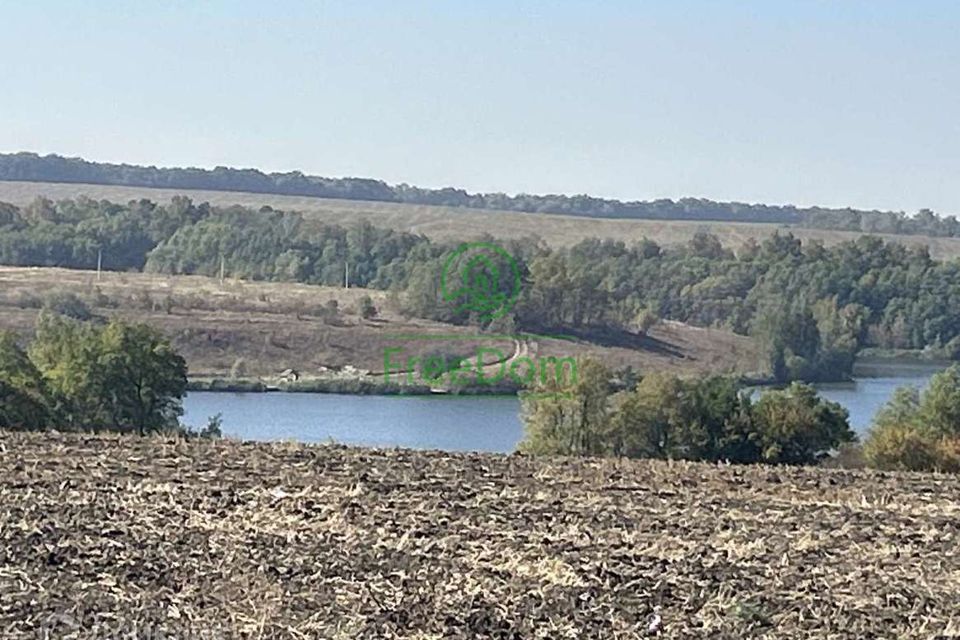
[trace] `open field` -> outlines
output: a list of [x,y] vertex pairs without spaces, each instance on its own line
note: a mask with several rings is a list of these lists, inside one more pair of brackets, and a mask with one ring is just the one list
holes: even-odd
[[[146,638],[551,638],[901,638],[960,638],[960,554],[960,477],[642,461],[556,459],[317,446],[167,440],[109,436],[0,433],[0,635],[5,638]],[[655,611],[660,617],[659,633],[648,632]]]
[[[439,352],[451,355],[472,355],[481,347],[496,348],[506,356],[517,349],[512,339],[487,337],[470,328],[402,316],[387,292],[285,283],[227,280],[222,286],[217,279],[200,276],[166,276],[150,274],[105,272],[98,283],[95,272],[49,268],[0,267],[0,330],[13,330],[26,339],[32,334],[41,307],[58,294],[72,293],[88,304],[95,315],[145,322],[163,330],[187,360],[192,377],[228,377],[232,373],[271,380],[290,367],[306,377],[319,375],[322,370],[349,366],[374,373],[383,371],[385,349],[391,346],[404,349],[396,358],[416,357]],[[639,370],[698,371],[754,373],[760,369],[759,351],[753,340],[717,329],[701,329],[664,321],[648,335],[618,346],[603,346],[589,342],[533,338],[524,351],[540,356],[593,355],[615,368],[630,365]],[[357,313],[357,301],[368,294],[380,311],[378,318],[364,321]],[[330,301],[336,299],[338,311],[332,316],[327,310]]]
[[[803,240],[819,240],[829,245],[864,235],[856,232],[806,229],[775,224],[607,219],[432,206],[216,191],[159,189],[96,185],[0,181],[0,201],[23,205],[42,195],[55,200],[81,196],[122,202],[142,198],[163,202],[175,195],[187,195],[197,202],[205,201],[222,206],[238,204],[256,208],[267,205],[278,209],[302,212],[307,219],[343,224],[366,220],[377,226],[419,233],[435,239],[460,241],[472,239],[486,233],[499,238],[539,237],[549,244],[559,246],[573,244],[588,237],[611,238],[633,243],[645,237],[664,245],[685,243],[699,231],[707,231],[718,236],[725,246],[737,248],[749,238],[761,240],[779,230],[787,230]],[[912,246],[928,246],[934,258],[949,259],[960,256],[960,238],[948,238],[879,234],[886,239]]]

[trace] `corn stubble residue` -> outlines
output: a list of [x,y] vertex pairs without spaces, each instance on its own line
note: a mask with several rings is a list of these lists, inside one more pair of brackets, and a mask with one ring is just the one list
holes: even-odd
[[637,637],[944,638],[960,635],[958,534],[960,530],[960,481],[957,477],[680,463],[556,459],[281,444],[212,443],[83,435],[2,434],[0,442],[0,637],[104,638],[117,629],[174,638],[633,638]]

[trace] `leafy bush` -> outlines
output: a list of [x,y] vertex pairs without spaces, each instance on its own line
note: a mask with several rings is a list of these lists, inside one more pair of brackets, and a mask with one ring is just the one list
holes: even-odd
[[222,417],[222,413],[218,413],[215,415],[210,417],[206,426],[201,429],[199,433],[199,437],[206,439],[218,439],[222,437],[222,426],[223,422]]
[[378,310],[369,296],[365,295],[359,301],[359,314],[364,319],[372,319],[378,315]]
[[821,460],[820,465],[825,468],[842,469],[862,469],[868,466],[864,454],[862,442],[851,442],[849,443],[841,444],[837,449],[836,453]]
[[755,404],[733,379],[721,377],[683,378],[667,374],[650,374],[641,379],[633,391],[611,395],[610,373],[598,363],[582,362],[578,381],[571,388],[561,389],[542,385],[522,396],[526,434],[520,450],[531,453],[573,455],[605,455],[646,458],[728,461],[740,463],[808,464],[817,462],[842,445],[856,439],[848,424],[846,411],[838,404],[821,399],[812,387],[796,383],[785,389],[764,392]]
[[940,462],[937,439],[929,432],[909,423],[886,423],[872,429],[864,445],[864,454],[871,466],[881,469],[919,471],[938,468]]
[[916,388],[906,387],[897,390],[891,399],[878,414],[864,446],[864,453],[870,465],[880,469],[960,471],[960,366],[955,365],[933,376],[927,390],[921,394]]
[[38,322],[36,337],[26,353],[19,349],[11,337],[0,336],[0,389],[4,397],[0,427],[37,429],[47,428],[131,431],[165,431],[177,428],[186,386],[186,364],[159,333],[144,325],[131,325],[116,321],[104,326],[78,322],[61,316],[42,313]]
[[58,292],[47,296],[44,302],[44,308],[62,316],[82,321],[86,321],[93,318],[93,314],[86,302],[72,292]]
[[856,438],[848,423],[848,413],[841,405],[820,398],[811,386],[794,382],[787,389],[764,392],[752,408],[751,415],[752,430],[751,437],[759,446],[759,460],[765,462],[796,464],[810,464],[818,461],[841,444],[851,442]]

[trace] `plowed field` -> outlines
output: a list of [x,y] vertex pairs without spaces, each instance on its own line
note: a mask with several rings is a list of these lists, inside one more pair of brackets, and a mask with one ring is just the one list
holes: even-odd
[[296,445],[185,441],[106,436],[0,433],[0,637],[7,638],[608,638],[960,638],[960,478],[947,476],[631,461],[557,459]]

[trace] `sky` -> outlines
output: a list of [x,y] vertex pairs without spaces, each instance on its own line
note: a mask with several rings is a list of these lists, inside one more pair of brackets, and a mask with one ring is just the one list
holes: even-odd
[[76,1],[0,2],[0,152],[31,151],[156,166],[244,167],[332,176],[360,176],[427,187],[453,186],[481,192],[586,194],[623,199],[698,197],[739,201],[960,213],[960,3],[917,0],[747,1],[507,1],[181,2]]

